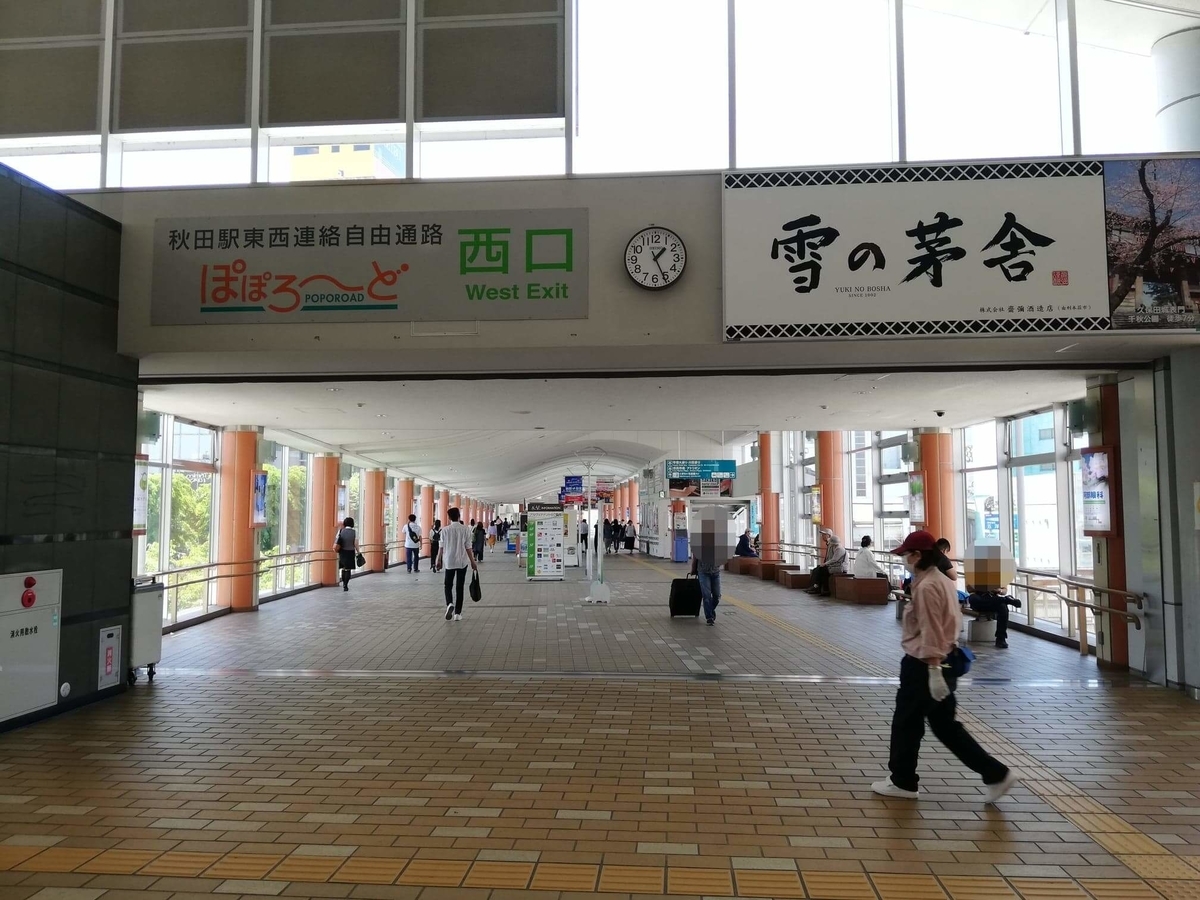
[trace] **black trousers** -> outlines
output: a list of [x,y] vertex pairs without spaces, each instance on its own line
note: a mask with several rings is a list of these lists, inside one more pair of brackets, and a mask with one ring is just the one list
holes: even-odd
[[810,571],[811,581],[811,590],[815,592],[828,593],[830,582],[830,575],[828,567],[824,565],[819,565]]
[[[444,585],[445,597],[447,605],[455,603],[455,614],[461,614],[463,608],[465,580],[468,566],[456,569],[444,568]],[[452,598],[452,587],[455,592]]]
[[1009,606],[1006,601],[998,597],[973,597],[969,602],[971,609],[993,616],[996,622],[996,641],[1006,640],[1009,618]]
[[981,776],[986,785],[1003,781],[1009,770],[984,750],[956,718],[955,678],[943,670],[952,694],[941,702],[935,702],[930,694],[928,684],[928,667],[922,660],[906,655],[901,662],[900,682],[892,724],[889,766],[892,782],[901,789],[917,791],[919,782],[917,770],[918,757],[927,719],[934,734],[963,764]]

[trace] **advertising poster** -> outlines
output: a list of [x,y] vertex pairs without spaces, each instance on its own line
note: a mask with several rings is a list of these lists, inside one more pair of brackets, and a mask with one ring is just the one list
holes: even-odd
[[1151,159],[1105,161],[1104,170],[1109,303],[1113,329],[1195,329],[1200,326],[1200,158]]
[[253,487],[251,517],[251,528],[264,528],[267,524],[267,504],[268,476],[266,471],[256,471],[251,473]]
[[909,492],[909,512],[910,522],[914,525],[923,525],[927,523],[926,514],[925,477],[923,472],[911,472],[908,480]]
[[1110,453],[1109,448],[1090,448],[1081,452],[1082,503],[1085,535],[1106,536],[1112,533],[1111,487],[1109,479]]
[[565,556],[565,528],[563,510],[560,504],[532,503],[528,505],[527,518],[526,570],[528,580],[562,580],[564,574]]
[[141,536],[147,534],[148,492],[148,456],[137,455],[135,465],[135,485],[132,535]]
[[1109,328],[1105,254],[1104,167],[1100,161],[1070,160],[1023,163],[776,171],[724,173],[723,194],[725,341],[909,337],[924,335],[980,335],[1103,331]]
[[712,498],[731,497],[733,481],[737,474],[737,462],[732,460],[669,459],[664,463],[669,495],[671,499],[683,499],[691,497]]
[[611,501],[614,494],[614,481],[610,478],[597,478],[595,481],[595,495],[597,500],[606,501]]
[[816,526],[822,525],[822,507],[821,486],[817,485],[811,488],[809,494],[811,515],[812,523]]
[[151,321],[153,325],[359,322],[514,320],[587,318],[588,312],[588,209],[527,209],[511,210],[326,214],[157,219],[154,228]]
[[577,505],[585,502],[585,497],[583,480],[583,476],[567,476],[564,481],[564,486],[561,494],[562,498],[562,502],[568,505]]

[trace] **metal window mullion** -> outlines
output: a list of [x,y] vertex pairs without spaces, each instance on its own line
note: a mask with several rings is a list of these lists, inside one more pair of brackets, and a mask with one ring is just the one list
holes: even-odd
[[1081,154],[1081,119],[1079,97],[1078,36],[1076,0],[1055,0],[1057,60],[1058,58],[1061,153],[1065,156],[1077,156]]
[[890,0],[891,30],[894,69],[892,90],[893,122],[893,151],[897,162],[908,162],[907,144],[906,85],[904,58],[904,0]]
[[115,160],[115,187],[120,181],[120,147],[116,147],[116,158],[113,160],[113,142],[118,141],[111,135],[112,121],[112,110],[115,80],[115,24],[117,0],[104,0],[103,10],[102,33],[99,112],[100,150],[100,176],[99,185],[102,190],[109,186],[109,176],[110,162]]
[[[1054,412],[1054,421],[1056,452],[1055,470],[1056,474],[1056,489],[1058,510],[1067,510],[1068,522],[1058,521],[1059,557],[1059,570],[1061,574],[1064,570],[1064,562],[1069,573],[1074,574],[1074,540],[1073,495],[1070,465],[1066,454],[1062,449],[1061,437],[1067,428],[1065,407],[1059,405]],[[1070,618],[1070,609],[1063,611]]]
[[416,95],[417,2],[418,0],[406,0],[405,55],[405,109],[406,135],[405,178],[412,180],[415,176],[415,160],[417,149],[415,119]]
[[728,125],[728,168],[737,169],[737,108],[736,85],[736,0],[727,0],[727,79],[728,101],[727,117]]
[[576,43],[576,17],[578,0],[566,0],[564,7],[563,58],[562,70],[563,74],[564,128],[564,173],[569,177],[574,174],[574,162],[575,110],[577,98]]
[[249,98],[251,166],[250,179],[251,184],[269,181],[269,139],[264,133],[262,127],[262,104],[264,65],[264,30],[265,0],[253,0],[249,86]]

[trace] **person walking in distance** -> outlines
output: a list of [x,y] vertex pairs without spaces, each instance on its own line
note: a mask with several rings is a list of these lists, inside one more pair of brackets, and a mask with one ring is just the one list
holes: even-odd
[[337,552],[340,577],[344,592],[348,592],[352,571],[355,566],[358,549],[354,518],[346,517],[334,541]]
[[411,574],[415,572],[419,574],[419,565],[421,541],[421,529],[417,522],[416,515],[410,514],[405,528],[404,539],[407,572]]
[[486,544],[486,532],[481,520],[475,523],[472,535],[472,546],[474,557],[477,562],[481,562]]
[[460,510],[455,507],[448,511],[449,524],[442,531],[442,537],[438,560],[438,569],[444,569],[444,591],[446,602],[445,620],[460,621],[463,606],[465,581],[467,568],[476,569],[476,561],[472,553],[472,532],[460,519]]
[[985,803],[994,803],[1005,795],[1017,780],[1013,772],[983,749],[956,718],[955,684],[964,667],[955,662],[963,658],[955,643],[961,627],[961,611],[954,583],[940,570],[944,555],[937,547],[934,538],[928,531],[915,531],[893,553],[903,558],[906,567],[913,573],[912,600],[903,616],[902,645],[905,654],[901,663],[899,688],[892,722],[889,761],[890,777],[873,783],[872,790],[881,796],[915,799],[919,792],[918,757],[927,719],[935,736],[966,766],[981,776],[987,789]]
[[441,539],[442,525],[440,519],[435,519],[432,525],[430,535],[430,555],[429,557],[430,565],[435,574],[439,571],[437,562]]

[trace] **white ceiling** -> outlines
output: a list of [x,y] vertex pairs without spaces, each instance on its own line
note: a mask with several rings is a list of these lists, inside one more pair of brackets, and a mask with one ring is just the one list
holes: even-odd
[[1002,372],[778,375],[653,378],[461,380],[153,385],[144,386],[146,408],[217,426],[251,425],[264,427],[268,437],[303,450],[340,452],[358,464],[384,468],[487,500],[511,502],[558,486],[563,475],[584,473],[576,452],[598,447],[605,452],[596,472],[623,478],[638,473],[648,462],[667,454],[709,459],[750,440],[759,430],[896,430],[913,427],[955,427],[1035,409],[1084,395],[1086,371],[1010,371]]

